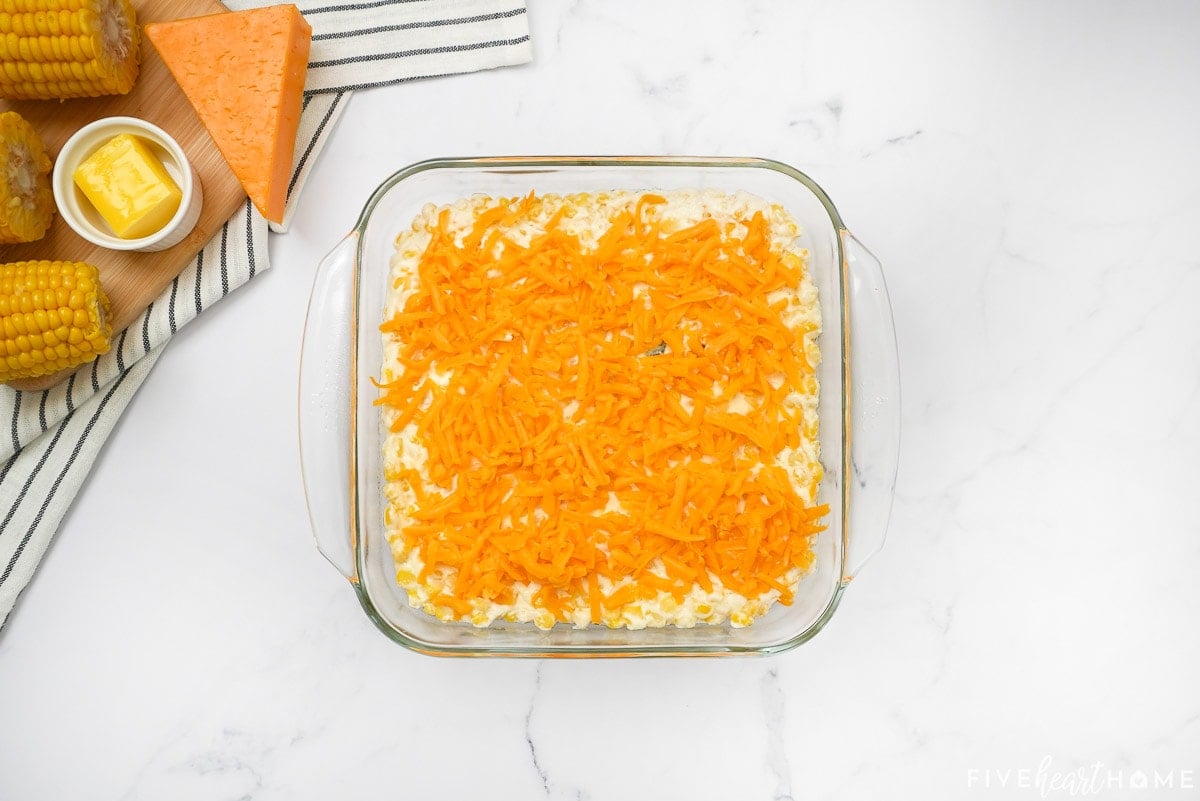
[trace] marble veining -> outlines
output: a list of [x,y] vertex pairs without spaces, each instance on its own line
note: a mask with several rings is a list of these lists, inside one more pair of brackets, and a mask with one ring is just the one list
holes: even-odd
[[773,801],[794,801],[790,764],[785,745],[786,698],[777,667],[772,667],[763,674],[761,682],[762,706],[766,727],[766,767],[775,780],[775,786],[772,796]]
[[551,794],[550,789],[550,779],[546,771],[540,763],[532,729],[532,722],[541,688],[542,680],[542,665],[538,664],[534,678],[534,688],[530,698],[524,721],[524,731],[525,741],[528,747],[530,760],[539,779],[545,795],[549,798]]

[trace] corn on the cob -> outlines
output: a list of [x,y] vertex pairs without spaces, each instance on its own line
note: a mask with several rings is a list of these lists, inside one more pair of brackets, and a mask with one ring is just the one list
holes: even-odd
[[50,180],[51,162],[41,139],[31,125],[14,111],[0,113],[0,245],[36,241],[44,236],[50,224],[55,208]]
[[127,93],[132,88],[138,73],[140,36],[133,8],[129,0],[5,0],[0,5],[0,97],[16,99],[62,99]]
[[26,261],[0,265],[0,382],[44,376],[84,364],[109,350],[111,333],[109,302],[100,284],[97,267],[83,262],[51,261]]

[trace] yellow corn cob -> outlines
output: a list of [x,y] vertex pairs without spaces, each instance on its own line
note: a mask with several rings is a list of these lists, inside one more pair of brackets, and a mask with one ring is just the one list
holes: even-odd
[[111,331],[109,302],[101,287],[97,268],[87,263],[60,261],[26,261],[0,265],[0,382],[44,376],[84,364],[109,350]]
[[138,74],[140,36],[133,8],[129,0],[3,0],[0,4],[0,97],[16,99],[61,99],[128,93]]
[[43,237],[49,227],[55,208],[50,181],[51,161],[38,134],[18,113],[9,111],[0,113],[0,245],[35,241]]

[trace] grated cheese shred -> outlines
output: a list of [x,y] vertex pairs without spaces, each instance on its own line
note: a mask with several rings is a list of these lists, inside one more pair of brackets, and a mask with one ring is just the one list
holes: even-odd
[[384,324],[385,360],[378,384],[385,428],[387,521],[399,582],[412,604],[442,619],[488,625],[501,619],[538,625],[689,626],[697,623],[747,625],[777,602],[787,604],[814,561],[813,541],[829,509],[816,501],[822,474],[817,439],[819,305],[803,251],[793,246],[799,230],[784,210],[753,196],[709,191],[656,194],[621,192],[492,199],[481,195],[439,208],[429,206],[398,239]]

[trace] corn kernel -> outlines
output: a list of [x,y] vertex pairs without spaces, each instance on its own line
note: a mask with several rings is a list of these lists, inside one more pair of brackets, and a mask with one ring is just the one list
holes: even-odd
[[[93,266],[74,262],[28,261],[0,265],[0,290],[4,295],[4,302],[0,304],[0,333],[3,337],[4,362],[0,362],[0,382],[37,377],[76,367],[110,348],[109,301],[100,288],[98,270]],[[57,292],[49,289],[56,278],[67,276],[85,291],[71,292],[71,298],[80,301],[75,308],[57,308]]]
[[28,0],[22,4],[0,3],[0,97],[16,99],[60,99],[128,93],[138,75],[140,35],[134,10],[129,0]]

